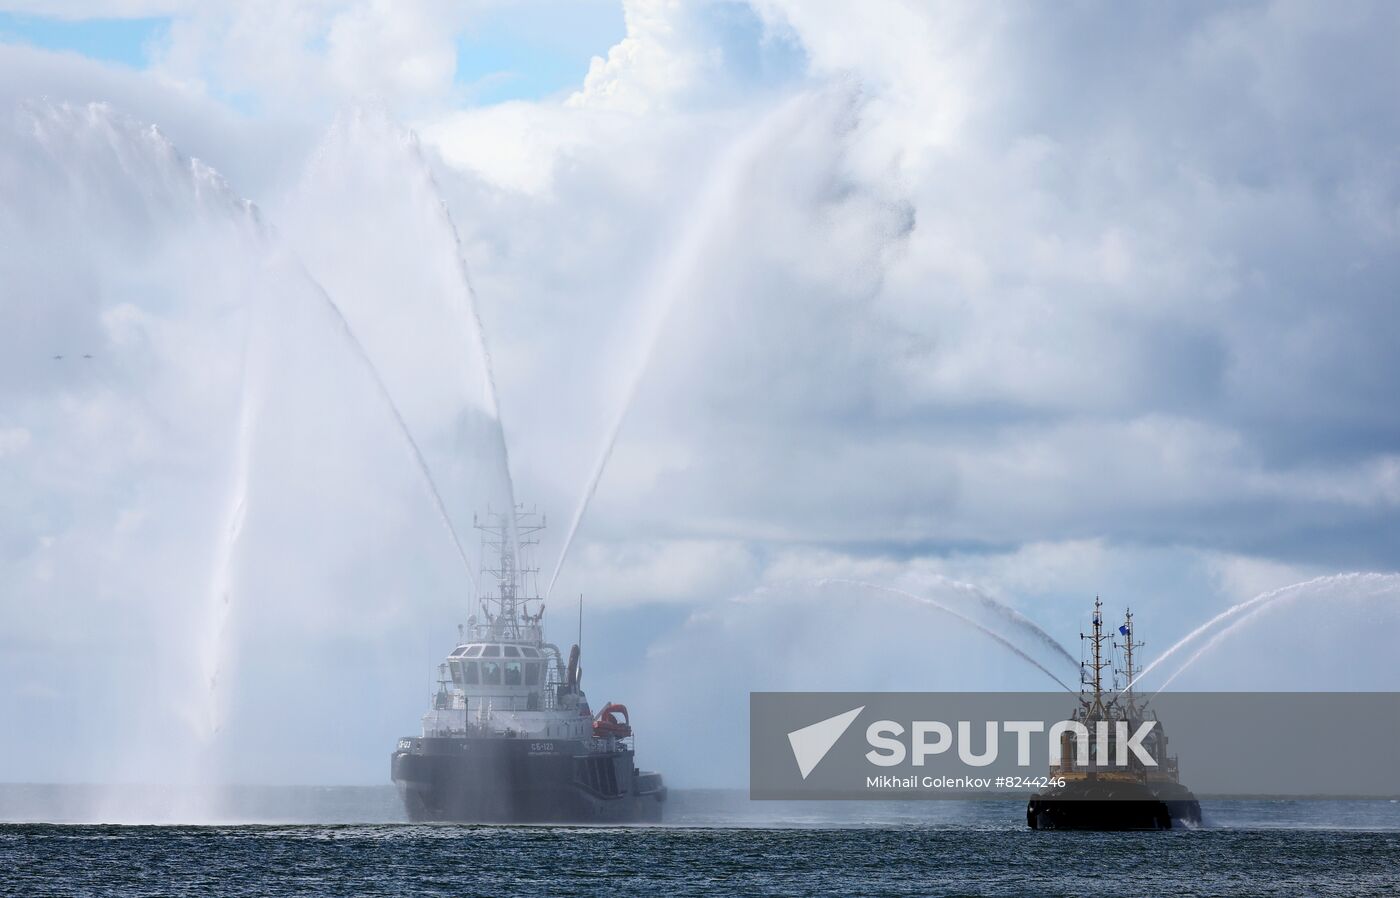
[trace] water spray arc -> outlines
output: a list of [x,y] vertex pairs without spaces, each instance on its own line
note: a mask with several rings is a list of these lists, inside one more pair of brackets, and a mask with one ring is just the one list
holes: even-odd
[[261,349],[257,335],[258,315],[256,303],[250,310],[248,328],[242,355],[239,417],[234,460],[226,515],[216,548],[212,569],[207,643],[201,655],[208,692],[204,711],[196,721],[197,734],[207,743],[218,733],[222,723],[220,677],[226,662],[227,632],[232,612],[233,570],[237,548],[246,519],[249,484],[256,427],[261,365],[254,353]]
[[766,118],[759,128],[731,146],[718,163],[704,190],[699,208],[682,233],[679,243],[661,270],[652,276],[653,286],[646,293],[652,299],[646,304],[636,344],[642,347],[626,377],[620,400],[565,535],[557,561],[545,591],[545,598],[549,597],[567,558],[571,546],[606,468],[627,415],[636,397],[642,379],[655,353],[663,328],[685,287],[698,269],[706,243],[720,220],[733,204],[744,171],[757,149],[766,124]]
[[[1067,692],[1076,692],[1054,673],[1028,653],[1001,634],[974,619],[951,607],[935,600],[899,589],[861,581],[832,578],[814,581],[817,586],[839,585],[856,587],[907,600],[939,610],[974,628],[995,641],[1052,679]],[[1068,658],[1068,654],[1061,646],[1058,650]],[[1047,634],[1046,638],[1058,646]]]
[[[230,207],[250,224],[253,237],[266,253],[266,267],[282,283],[303,285],[315,294],[315,304],[364,369],[399,434],[474,592],[480,588],[477,572],[453,520],[441,487],[385,376],[338,302],[251,204],[229,198]],[[418,180],[409,194],[423,199],[417,209],[451,248],[454,281],[449,280],[441,297],[450,314],[457,316],[469,344],[463,354],[480,359],[480,371],[467,372],[466,388],[478,386],[495,431],[489,434],[507,502],[514,505],[514,490],[493,368],[476,305],[458,231],[414,135],[396,128],[392,130],[407,158],[400,171],[409,181]],[[233,473],[233,485],[224,527],[216,549],[214,571],[211,579],[210,646],[203,656],[213,718],[200,729],[212,733],[220,727],[218,705],[215,694],[227,660],[228,622],[232,613],[234,566],[247,515],[249,484],[260,392],[266,385],[259,385],[261,373],[251,370],[267,360],[255,354],[250,362],[245,348],[243,399]],[[518,538],[512,525],[509,539],[518,552]]]
[[[232,612],[233,568],[246,519],[253,450],[256,439],[256,420],[262,386],[262,349],[257,328],[257,308],[250,313],[250,331],[244,353],[239,423],[228,511],[215,556],[210,592],[211,609],[210,642],[204,653],[205,677],[209,690],[207,719],[200,722],[200,732],[206,740],[213,737],[221,726],[220,679],[227,661],[227,631]],[[308,285],[357,359],[363,364],[413,460],[441,522],[475,590],[476,575],[421,450],[371,359],[349,326],[337,304],[303,267],[290,256],[279,252],[270,267]]]
[[[516,507],[515,492],[493,363],[457,225],[416,133],[397,124],[379,104],[343,108],[323,137],[303,173],[295,202],[284,209],[288,243],[309,273],[337,303],[342,327],[355,334],[361,353],[376,365],[382,390],[392,396],[403,413],[398,416],[428,451],[418,455],[436,471],[443,502],[463,530],[469,521],[459,503],[464,494],[473,497],[472,512],[487,506]],[[386,332],[384,314],[398,298],[403,311]],[[520,554],[512,518],[507,514],[512,555]],[[368,205],[378,209],[380,222],[371,222],[361,214]],[[415,353],[402,352],[409,344],[418,347]]]
[[[1033,621],[1022,614],[1014,608],[1002,602],[980,587],[970,583],[936,575],[936,579],[942,584],[956,590],[970,594],[984,607],[1003,617],[1009,622],[1026,630],[1039,642],[1071,666],[1077,668],[1080,662],[1057,640]],[[924,601],[925,597],[911,592],[893,587],[885,587],[903,595],[912,600]]]
[[[411,154],[418,165],[428,193],[435,201],[435,210],[439,220],[452,242],[455,268],[462,294],[462,303],[482,364],[482,370],[490,412],[496,423],[497,445],[508,506],[513,510],[516,506],[516,496],[510,462],[510,457],[500,410],[499,393],[495,378],[493,359],[487,342],[485,327],[475,300],[476,295],[463,249],[460,235],[443,194],[422,152],[417,136],[410,132],[408,139]],[[514,514],[507,514],[508,537],[515,557],[520,557],[520,538]]]
[[1400,575],[1353,572],[1318,577],[1269,591],[1237,604],[1216,615],[1189,633],[1143,669],[1129,684],[1129,688],[1170,658],[1209,632],[1212,636],[1158,686],[1154,693],[1160,692],[1214,647],[1239,629],[1248,621],[1267,609],[1311,596],[1324,595],[1323,588],[1337,586],[1353,586],[1370,591],[1359,593],[1363,596],[1400,595]]
[[398,431],[413,459],[431,500],[475,591],[478,586],[476,575],[466,551],[460,539],[426,459],[375,365],[338,306],[333,299],[300,264],[287,257],[283,263],[294,267],[295,273],[308,284],[322,301],[323,309],[327,312],[353,352],[362,363],[373,381],[377,393],[396,423]]

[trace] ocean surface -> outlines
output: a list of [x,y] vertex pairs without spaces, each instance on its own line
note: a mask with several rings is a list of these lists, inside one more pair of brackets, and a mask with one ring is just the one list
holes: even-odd
[[[1400,896],[1400,805],[1390,802],[1203,802],[1206,823],[1198,829],[1153,833],[1034,832],[1025,828],[1023,804],[1004,802],[749,802],[743,792],[673,791],[665,825],[613,827],[411,825],[403,822],[392,788],[238,788],[207,796],[170,789],[0,785],[0,896],[222,896],[717,895],[1278,896]],[[200,826],[148,820],[200,818],[200,804],[217,818]]]

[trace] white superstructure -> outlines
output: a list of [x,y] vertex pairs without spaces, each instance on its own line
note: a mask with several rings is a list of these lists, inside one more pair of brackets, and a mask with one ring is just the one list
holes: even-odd
[[537,591],[537,571],[529,557],[546,522],[534,513],[516,509],[510,514],[488,512],[485,521],[477,520],[473,525],[482,532],[482,559],[496,558],[496,567],[482,570],[483,595],[478,596],[479,609],[459,631],[459,642],[439,667],[439,684],[430,709],[423,717],[424,737],[462,735],[511,737],[590,738],[593,734],[593,716],[579,684],[578,647],[574,646],[567,663],[556,646],[543,640],[544,604]]

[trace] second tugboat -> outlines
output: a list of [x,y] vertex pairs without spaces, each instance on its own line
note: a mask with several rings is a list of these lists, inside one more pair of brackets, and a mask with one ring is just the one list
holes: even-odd
[[631,726],[626,706],[610,703],[594,715],[581,688],[580,647],[574,644],[566,662],[556,646],[543,640],[544,604],[533,587],[538,570],[517,562],[516,553],[537,545],[544,522],[516,508],[510,516],[488,513],[487,522],[475,524],[482,533],[483,558],[499,558],[496,568],[482,571],[496,580],[494,590],[480,599],[480,612],[459,629],[459,641],[439,668],[439,684],[418,736],[401,738],[392,756],[392,776],[411,821],[504,822],[643,822],[660,820],[667,793],[660,774],[640,771],[635,765]]
[[[1132,613],[1128,612],[1118,630],[1123,637],[1125,689],[1115,695],[1104,692],[1103,671],[1109,663],[1103,656],[1102,645],[1108,638],[1103,631],[1101,602],[1096,598],[1091,633],[1080,637],[1090,643],[1091,660],[1083,664],[1081,700],[1073,718],[1093,732],[1100,721],[1127,722],[1129,730],[1136,730],[1143,721],[1151,718],[1157,725],[1144,741],[1144,747],[1157,764],[1150,768],[1134,759],[1126,768],[1097,763],[1095,744],[1091,743],[1088,765],[1077,764],[1071,734],[1065,732],[1060,754],[1061,763],[1050,770],[1050,776],[1064,780],[1064,787],[1032,796],[1027,807],[1027,824],[1034,829],[1115,830],[1169,829],[1176,825],[1199,825],[1201,818],[1200,805],[1192,793],[1180,783],[1177,758],[1166,755],[1167,738],[1154,711],[1149,718],[1146,708],[1138,703],[1132,689],[1135,672],[1133,652],[1144,644],[1134,641]],[[1117,747],[1110,737],[1108,758],[1112,758]],[[1110,725],[1110,734],[1118,730]]]

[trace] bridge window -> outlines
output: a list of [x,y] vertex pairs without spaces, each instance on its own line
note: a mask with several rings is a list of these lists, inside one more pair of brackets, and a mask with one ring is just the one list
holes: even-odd
[[462,666],[463,662],[454,660],[449,662],[452,682],[456,685],[462,685]]
[[487,661],[481,662],[482,668],[482,685],[501,685],[501,667],[499,662]]
[[497,645],[492,645],[484,647],[483,654],[484,657],[499,657],[501,647]]
[[478,657],[482,654],[483,646],[479,645],[475,645],[468,648],[465,654],[466,657]]
[[504,646],[504,655],[507,657],[520,657],[520,652],[518,648],[514,646],[506,645],[508,646]]
[[525,685],[530,686],[537,686],[540,682],[540,669],[541,665],[537,662],[533,662],[525,664]]
[[540,657],[539,651],[532,647],[522,647],[521,651],[525,657],[532,658],[536,658]]
[[505,672],[504,685],[509,686],[518,686],[522,685],[522,663],[519,661],[509,661],[505,663]]
[[469,661],[467,662],[457,662],[464,667],[462,682],[463,685],[475,685],[479,683],[479,662],[475,661]]
[[451,653],[450,657],[455,657],[462,656],[466,652],[467,648],[464,646],[459,646]]

